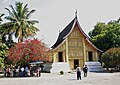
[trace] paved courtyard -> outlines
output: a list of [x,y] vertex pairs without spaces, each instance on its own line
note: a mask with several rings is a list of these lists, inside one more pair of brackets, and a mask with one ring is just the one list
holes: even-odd
[[82,80],[76,80],[76,74],[74,73],[70,74],[72,73],[67,73],[63,75],[48,73],[42,73],[42,76],[40,77],[29,77],[25,78],[27,77],[21,78],[0,78],[0,85],[120,85],[120,73],[90,73],[92,72],[88,73],[88,77],[84,78],[82,74]]

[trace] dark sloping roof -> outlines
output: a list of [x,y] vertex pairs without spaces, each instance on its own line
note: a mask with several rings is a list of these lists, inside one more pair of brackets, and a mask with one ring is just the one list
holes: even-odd
[[78,25],[81,32],[85,38],[88,43],[94,48],[99,51],[102,52],[102,50],[98,49],[94,44],[93,46],[92,42],[90,42],[89,38],[84,32],[80,26],[79,22],[78,21],[76,16],[65,28],[64,30],[60,32],[58,38],[56,42],[51,48],[54,49],[64,41],[64,40],[68,35],[72,29],[74,24],[77,24]]
[[64,39],[64,38],[71,30],[75,20],[75,17],[65,28],[64,30],[60,32],[58,38],[56,42],[52,47],[53,49],[59,45]]

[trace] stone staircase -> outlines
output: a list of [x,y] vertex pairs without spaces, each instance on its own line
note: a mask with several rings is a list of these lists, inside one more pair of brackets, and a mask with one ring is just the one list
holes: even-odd
[[85,62],[85,65],[87,65],[89,73],[90,72],[103,72],[104,70],[99,62]]
[[69,63],[67,62],[54,62],[52,65],[52,67],[50,71],[52,73],[59,73],[60,71],[67,72],[70,70]]

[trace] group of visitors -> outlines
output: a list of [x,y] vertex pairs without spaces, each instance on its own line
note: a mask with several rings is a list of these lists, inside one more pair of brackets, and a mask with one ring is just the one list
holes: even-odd
[[[21,67],[17,66],[13,68],[7,67],[4,68],[4,76],[8,77],[12,76],[13,77],[25,77],[32,76],[31,73],[32,72],[30,68],[31,67],[27,66]],[[77,76],[77,80],[79,80],[80,79],[81,81],[81,69],[78,65],[76,68]],[[41,76],[41,72],[42,68],[40,67],[41,66],[37,67],[35,71],[37,72],[35,72],[36,74],[34,75],[38,77]],[[88,69],[86,64],[83,68],[84,77],[88,77],[87,76]],[[32,74],[33,74],[34,73],[32,73]]]
[[37,76],[37,77],[41,76],[41,71],[43,71],[41,67],[42,66],[17,66],[13,67],[9,66],[10,67],[4,67],[4,76],[7,77],[24,77]]
[[[76,69],[77,75],[77,80],[79,80],[80,79],[81,81],[81,69],[78,65]],[[83,68],[84,77],[87,77],[87,73],[88,69],[86,64]]]
[[16,66],[12,68],[10,67],[5,67],[4,70],[4,76],[8,77],[12,76],[13,77],[23,77],[27,76],[25,77],[30,76],[30,70],[28,66],[21,67],[17,66]]

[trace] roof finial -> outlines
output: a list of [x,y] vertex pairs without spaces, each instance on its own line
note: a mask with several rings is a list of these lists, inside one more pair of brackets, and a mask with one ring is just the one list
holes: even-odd
[[75,18],[77,18],[77,9],[75,13]]

